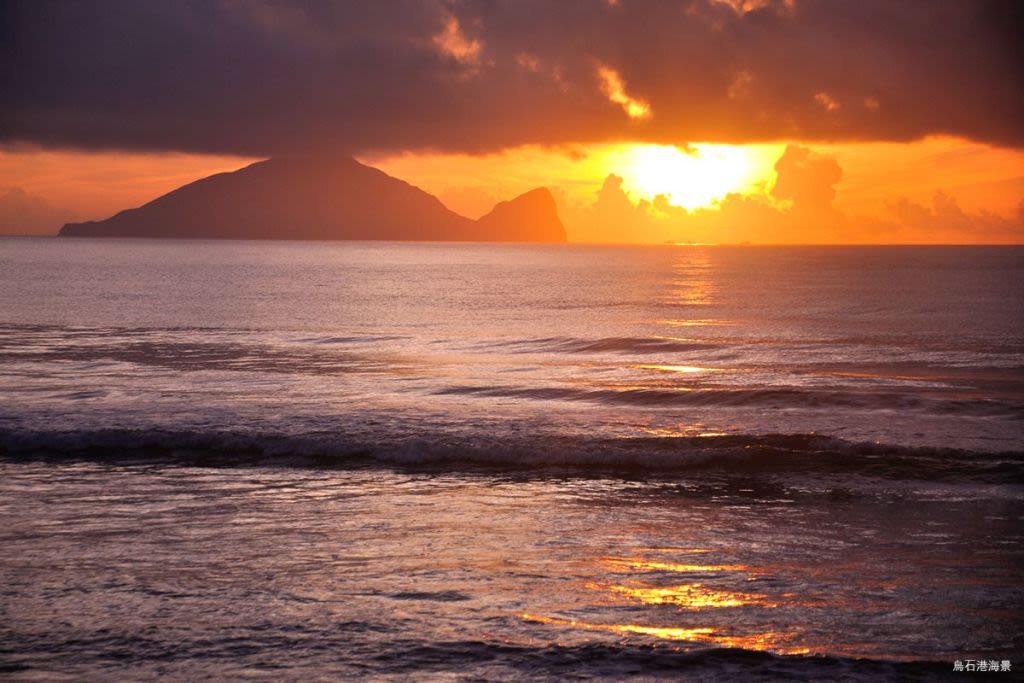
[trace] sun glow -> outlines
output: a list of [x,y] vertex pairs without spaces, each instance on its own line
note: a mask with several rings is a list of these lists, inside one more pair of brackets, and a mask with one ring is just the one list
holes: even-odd
[[649,198],[664,195],[670,205],[689,209],[708,206],[730,193],[746,191],[769,180],[773,164],[778,155],[773,148],[767,153],[759,146],[741,146],[694,144],[687,150],[672,146],[650,145],[637,145],[629,147],[622,171],[628,185]]

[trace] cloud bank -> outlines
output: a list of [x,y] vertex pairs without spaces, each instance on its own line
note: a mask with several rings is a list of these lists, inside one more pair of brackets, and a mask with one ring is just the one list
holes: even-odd
[[26,192],[20,188],[15,187],[0,192],[0,235],[54,235],[64,223],[77,217],[72,211],[53,206],[44,198]]
[[1024,202],[1020,203],[1013,215],[1005,216],[986,211],[971,212],[963,210],[952,196],[937,190],[928,206],[902,198],[889,202],[884,216],[860,216],[844,213],[834,208],[835,186],[842,177],[842,169],[833,157],[818,154],[798,145],[789,145],[775,164],[776,179],[770,187],[748,194],[729,194],[714,206],[691,211],[669,204],[664,195],[634,201],[623,188],[623,178],[610,174],[590,205],[573,205],[563,197],[559,207],[571,241],[629,243],[668,242],[725,243],[997,243],[1021,243],[1024,239]]
[[1007,0],[931,0],[927,2],[776,0],[566,0],[558,2],[535,0],[339,2],[332,1],[212,0],[205,2],[106,0],[84,3],[55,0],[15,0],[0,4],[0,143],[27,142],[48,146],[191,151],[261,156],[326,149],[345,151],[416,149],[479,152],[519,145],[616,140],[749,142],[763,140],[909,140],[932,134],[948,134],[1001,145],[1024,146],[1024,29],[1024,3]]

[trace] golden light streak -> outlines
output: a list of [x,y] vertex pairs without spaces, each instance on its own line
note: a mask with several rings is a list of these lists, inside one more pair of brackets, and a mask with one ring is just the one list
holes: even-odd
[[709,373],[724,372],[724,370],[719,368],[711,368],[694,366],[674,365],[644,364],[633,366],[636,369],[654,370],[662,372],[680,374],[688,374]]
[[647,571],[690,572],[710,572],[737,571],[748,572],[752,569],[748,565],[735,564],[719,565],[675,563],[643,560],[638,558],[619,558],[609,557],[601,559],[603,563],[615,567],[627,569]]
[[706,319],[696,319],[674,320],[667,319],[656,321],[660,324],[676,327],[692,327],[715,326],[720,326],[737,325],[736,321],[730,320]]
[[648,605],[672,605],[694,611],[754,605],[765,607],[778,607],[777,603],[769,602],[766,595],[716,590],[706,587],[700,582],[663,587],[643,587],[639,586],[588,584],[588,588],[607,591],[627,597]]
[[810,650],[804,647],[795,647],[784,645],[784,641],[792,637],[792,633],[770,632],[747,635],[729,635],[711,627],[667,627],[632,624],[600,624],[527,613],[523,613],[519,616],[524,620],[549,625],[594,631],[601,631],[622,634],[633,634],[650,636],[668,640],[712,644],[718,647],[768,650],[782,654],[808,654]]
[[[692,438],[707,438],[729,436],[729,432],[710,430],[704,430],[697,426],[692,426],[683,428],[669,428],[665,427],[653,428],[641,428],[644,433],[652,436],[666,438],[677,438],[681,437]],[[698,552],[711,552],[706,550]]]

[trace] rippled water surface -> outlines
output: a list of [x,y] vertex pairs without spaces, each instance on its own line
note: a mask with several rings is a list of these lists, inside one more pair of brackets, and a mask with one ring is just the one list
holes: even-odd
[[522,678],[607,677],[933,679],[951,674],[955,659],[1024,660],[1022,517],[1024,513],[1024,250],[1013,248],[647,248],[6,239],[0,241],[0,542],[0,672],[32,679],[288,679],[349,676]]
[[4,548],[5,645],[9,666],[78,676],[216,678],[419,673],[473,674],[496,680],[578,674],[612,676],[658,671],[704,676],[758,675],[915,674],[927,679],[950,668],[798,658],[748,658],[719,648],[882,660],[949,659],[1021,651],[1021,634],[1007,627],[1019,620],[1020,502],[994,490],[967,490],[952,501],[920,491],[805,490],[774,479],[720,477],[647,480],[598,477],[391,472],[386,470],[200,469],[180,467],[19,464],[3,466]]

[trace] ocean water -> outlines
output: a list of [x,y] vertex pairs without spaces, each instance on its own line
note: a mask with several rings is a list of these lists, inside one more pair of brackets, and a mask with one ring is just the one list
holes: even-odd
[[622,247],[441,244],[3,239],[0,253],[0,674],[24,680],[295,680],[348,678],[494,680],[585,678],[959,680],[955,660],[1024,662],[1024,251],[1013,247]]

